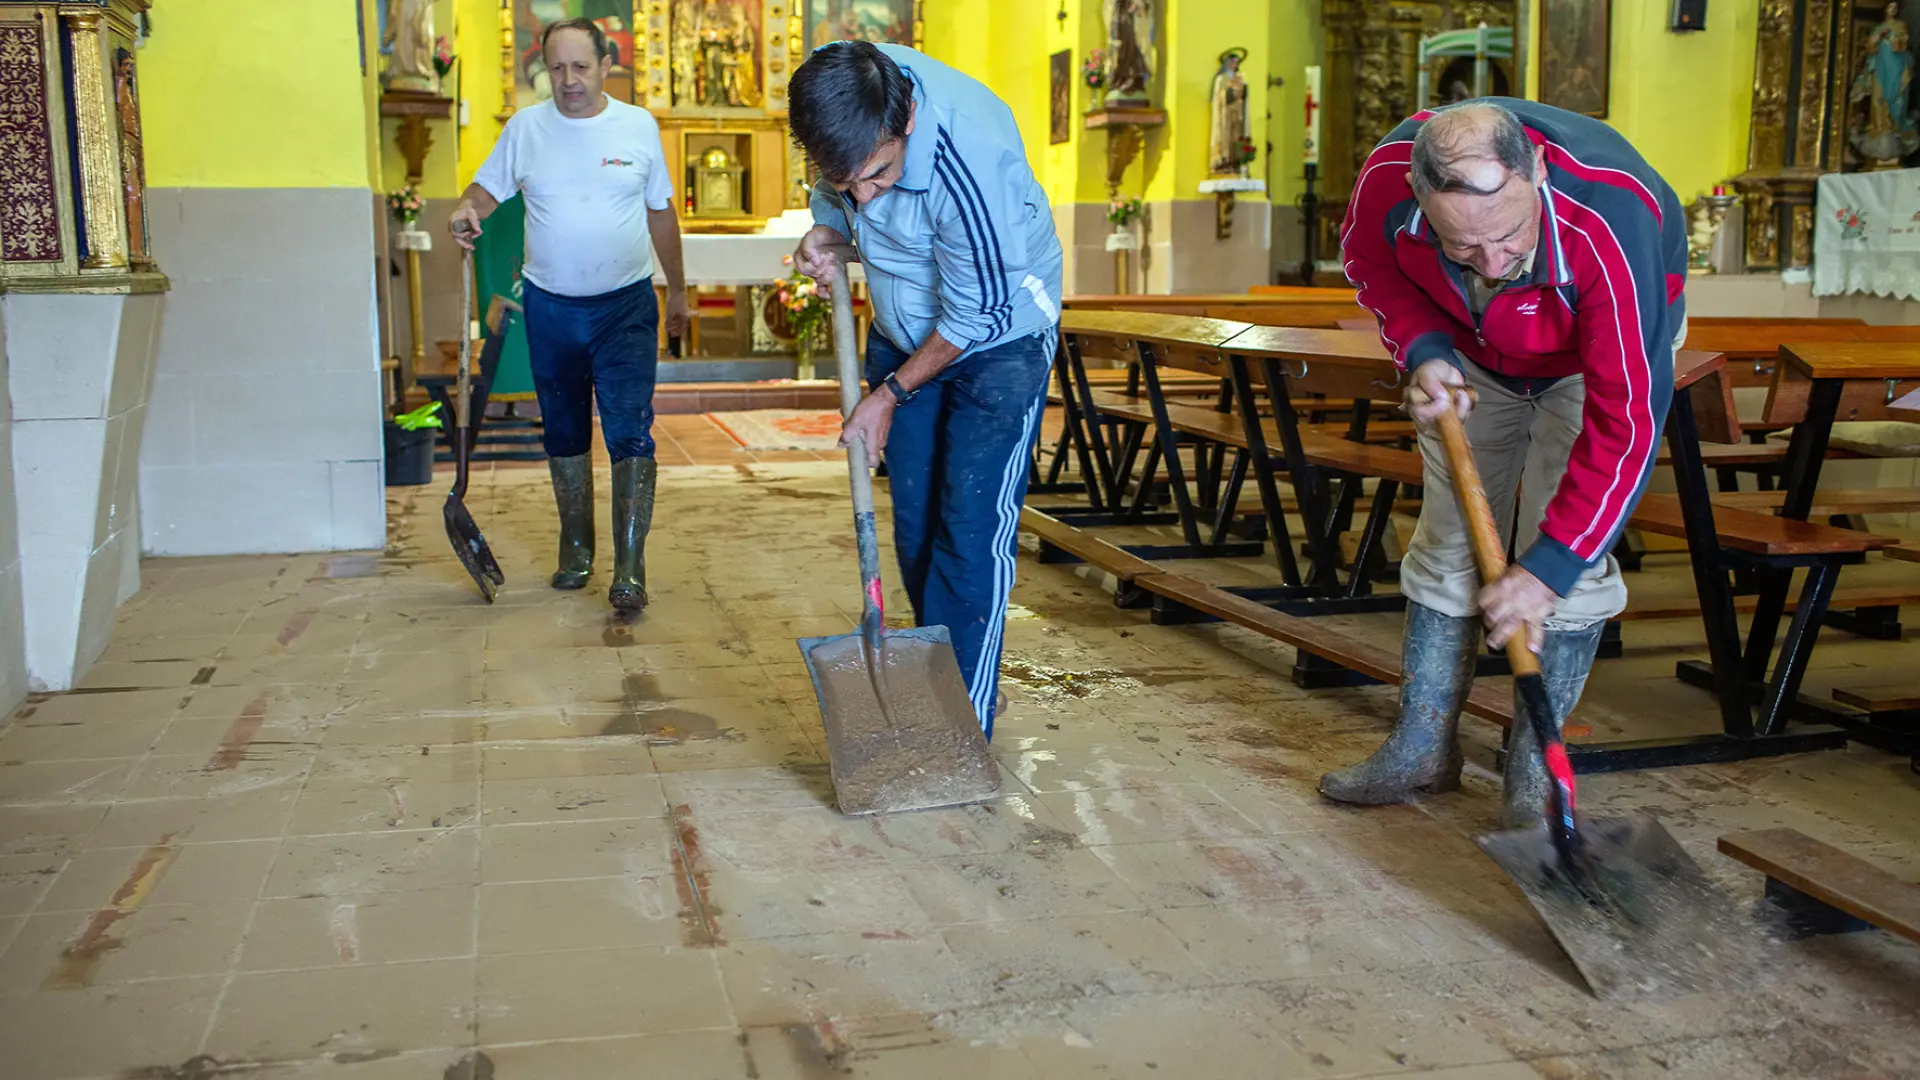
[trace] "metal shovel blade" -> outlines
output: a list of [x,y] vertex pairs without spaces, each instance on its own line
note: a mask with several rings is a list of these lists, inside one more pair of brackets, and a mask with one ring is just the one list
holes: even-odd
[[489,603],[493,602],[504,579],[503,573],[471,514],[457,495],[449,495],[443,508],[448,538],[458,558],[480,589],[483,596]]
[[961,805],[990,799],[1000,792],[1000,778],[958,666],[947,627],[933,626],[884,632],[883,664],[877,680],[870,673],[859,633],[799,639],[798,643],[815,688],[823,719],[836,802],[843,815],[860,815]]
[[1658,822],[1643,813],[1621,818],[1579,818],[1577,880],[1568,874],[1544,822],[1530,829],[1486,834],[1475,841],[1516,883],[1599,999],[1665,998],[1744,985],[1752,974],[1753,928],[1743,926],[1729,901],[1713,888],[1697,864]]

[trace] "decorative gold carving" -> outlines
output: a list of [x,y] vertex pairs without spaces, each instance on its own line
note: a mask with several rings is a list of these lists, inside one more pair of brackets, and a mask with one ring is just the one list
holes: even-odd
[[1810,267],[1812,259],[1812,239],[1814,207],[1812,201],[1813,193],[1809,190],[1806,200],[1793,206],[1791,213],[1791,228],[1790,267],[1796,269]]
[[1086,118],[1087,130],[1104,130],[1108,132],[1108,184],[1110,196],[1117,196],[1126,171],[1142,147],[1146,128],[1160,126],[1166,122],[1166,113],[1153,109],[1112,107],[1090,112]]
[[78,136],[77,156],[80,173],[87,256],[81,265],[83,269],[116,269],[128,266],[123,217],[123,191],[114,132],[107,108],[109,99],[104,76],[105,64],[101,43],[99,11],[63,14],[73,61],[70,76],[73,82],[74,125]]
[[399,119],[396,142],[406,162],[408,184],[419,185],[424,177],[424,164],[433,140],[427,121],[451,118],[454,103],[450,98],[428,93],[409,91],[386,91],[380,97],[380,113],[382,117]]
[[1802,74],[1795,120],[1794,164],[1817,164],[1823,159],[1821,136],[1826,127],[1828,69],[1832,60],[1829,47],[1833,14],[1832,0],[1802,0],[1804,8],[1801,66]]
[[516,14],[513,0],[499,0],[498,16],[501,47],[502,105],[495,118],[503,122],[512,116],[517,109],[517,92],[515,74],[515,48]]
[[1753,97],[1749,169],[1777,168],[1787,163],[1785,137],[1788,81],[1791,67],[1794,0],[1762,0],[1759,17]]

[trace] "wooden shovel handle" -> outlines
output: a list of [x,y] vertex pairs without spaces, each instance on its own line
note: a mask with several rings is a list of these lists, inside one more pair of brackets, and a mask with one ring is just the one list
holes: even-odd
[[[1486,584],[1498,580],[1506,571],[1504,551],[1460,417],[1451,404],[1437,422],[1447,458],[1455,493],[1468,529],[1482,580]],[[1528,646],[1525,630],[1509,638],[1506,650],[1513,676],[1518,677],[1540,673],[1539,661]]]

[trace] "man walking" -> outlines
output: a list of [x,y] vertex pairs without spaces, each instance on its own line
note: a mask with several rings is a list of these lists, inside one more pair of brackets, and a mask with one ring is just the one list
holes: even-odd
[[[1599,121],[1548,106],[1513,100],[1480,100],[1416,116],[1399,125],[1368,158],[1356,184],[1341,238],[1346,271],[1400,367],[1411,372],[1406,406],[1418,424],[1426,497],[1399,579],[1408,603],[1398,724],[1386,744],[1364,762],[1325,774],[1321,794],[1344,803],[1378,804],[1457,787],[1461,766],[1456,725],[1473,677],[1483,619],[1495,647],[1521,632],[1539,655],[1559,724],[1580,698],[1604,624],[1624,608],[1627,591],[1611,551],[1651,476],[1672,387],[1672,357],[1685,335],[1686,223],[1675,193],[1622,137]],[[1459,410],[1501,535],[1513,532],[1518,495],[1518,557],[1500,580],[1478,587],[1476,566],[1434,420],[1450,407]],[[1520,828],[1542,817],[1547,781],[1531,728],[1520,722],[1510,732],[1504,775],[1506,825]]]
[[591,575],[596,537],[591,452],[593,404],[598,399],[605,443],[612,462],[614,563],[609,602],[627,613],[647,606],[644,547],[651,524],[656,482],[652,400],[657,366],[658,317],[654,280],[656,262],[667,278],[668,333],[683,333],[688,316],[679,231],[659,128],[647,110],[612,100],[601,88],[611,65],[606,36],[591,20],[576,18],[552,23],[543,34],[543,51],[554,98],[515,113],[451,217],[453,238],[469,251],[487,215],[517,192],[526,202],[524,305],[531,364],[560,522],[558,567],[551,580],[555,589],[582,589]]
[[843,443],[858,434],[876,465],[884,453],[891,484],[896,554],[918,624],[948,626],[976,713],[989,737],[1004,699],[996,692],[1002,635],[1014,573],[1018,517],[1058,336],[1062,254],[1045,194],[1030,170],[1011,110],[984,85],[910,48],[859,42],[823,45],[794,73],[789,88],[791,134],[823,176],[811,197],[815,226],[801,241],[794,262],[804,274],[827,277],[833,245],[854,243],[864,266],[876,313],[867,342],[866,376],[870,389],[846,424]]

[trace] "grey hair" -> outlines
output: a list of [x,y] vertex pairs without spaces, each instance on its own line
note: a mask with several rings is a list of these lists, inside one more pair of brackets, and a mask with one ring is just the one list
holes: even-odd
[[[1416,197],[1423,198],[1436,193],[1453,192],[1481,195],[1495,194],[1470,183],[1458,166],[1467,161],[1494,161],[1530,183],[1534,180],[1535,154],[1533,145],[1518,117],[1510,109],[1484,101],[1468,101],[1435,110],[1435,115],[1421,125],[1412,143],[1409,181]],[[1486,123],[1478,123],[1457,113],[1477,111],[1487,115]]]

